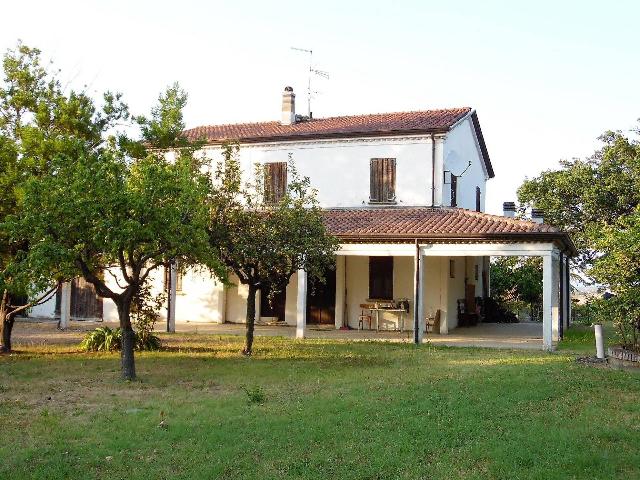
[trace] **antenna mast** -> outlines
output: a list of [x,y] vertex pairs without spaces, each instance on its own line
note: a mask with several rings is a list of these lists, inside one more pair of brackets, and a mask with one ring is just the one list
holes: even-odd
[[313,53],[312,49],[307,49],[295,47],[291,47],[292,50],[294,50],[309,54],[309,71],[308,76],[307,95],[308,117],[311,118],[312,113],[311,108],[312,88],[311,90],[312,75],[316,75],[329,80],[329,76],[328,72],[323,71],[313,68]]

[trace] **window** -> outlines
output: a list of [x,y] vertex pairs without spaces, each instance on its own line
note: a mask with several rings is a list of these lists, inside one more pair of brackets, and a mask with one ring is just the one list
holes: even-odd
[[456,208],[457,204],[457,181],[458,177],[455,175],[451,174],[451,182],[450,186],[451,192],[451,206]]
[[372,158],[370,161],[370,197],[369,201],[372,203],[395,203],[396,198],[395,194],[396,172],[396,158]]
[[455,279],[455,261],[454,259],[450,259],[449,262],[449,277],[453,279],[454,277]]
[[393,299],[393,257],[369,257],[369,298],[374,299],[389,300]]
[[[177,294],[182,292],[182,287],[183,273],[180,268],[176,268],[176,290]],[[170,280],[170,267],[165,264],[164,271],[164,287],[165,291],[169,292]]]
[[477,186],[476,189],[476,211],[479,212],[481,211],[481,192],[480,187]]
[[287,186],[287,162],[274,162],[264,164],[264,178],[265,200],[266,203],[277,203],[281,201],[285,194]]

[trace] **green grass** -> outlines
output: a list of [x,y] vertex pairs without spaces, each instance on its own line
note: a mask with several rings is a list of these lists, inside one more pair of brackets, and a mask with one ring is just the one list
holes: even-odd
[[[452,348],[380,343],[349,343],[258,338],[253,359],[239,356],[241,338],[197,335],[186,335],[171,343],[171,350],[137,355],[139,381],[128,383],[118,380],[118,356],[113,354],[83,354],[58,348],[32,350],[0,358],[0,477],[5,478],[83,478],[375,479],[628,479],[640,477],[640,373],[578,365],[571,354]],[[163,417],[167,429],[157,427]]]
[[[564,338],[558,345],[558,350],[563,351],[595,356],[595,335],[593,326],[574,324],[569,329],[564,332]],[[605,342],[605,347],[615,344],[620,343],[618,336],[611,322],[603,323],[603,330]]]

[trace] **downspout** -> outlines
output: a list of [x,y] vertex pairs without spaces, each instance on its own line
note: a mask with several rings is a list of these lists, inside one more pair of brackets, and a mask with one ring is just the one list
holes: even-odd
[[431,206],[434,207],[435,205],[435,157],[436,153],[435,142],[435,136],[432,132],[431,136],[432,150],[432,184],[431,188],[432,192],[432,199]]
[[420,328],[419,305],[420,301],[419,296],[421,287],[419,282],[420,278],[420,248],[417,237],[415,240],[416,251],[415,264],[415,277],[414,300],[414,343],[418,345],[420,342]]

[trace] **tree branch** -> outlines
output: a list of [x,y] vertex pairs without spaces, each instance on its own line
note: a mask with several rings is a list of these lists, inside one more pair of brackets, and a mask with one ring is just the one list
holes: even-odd
[[19,307],[9,306],[14,309],[6,316],[14,316],[18,313],[34,306],[40,305],[40,304],[44,303],[50,299],[57,290],[58,286],[56,285],[39,297],[33,301]]
[[82,258],[76,258],[75,262],[81,271],[85,279],[90,283],[94,285],[97,294],[102,297],[106,298],[110,298],[115,300],[120,296],[115,293],[105,285],[104,281],[99,278],[96,274],[92,272]]

